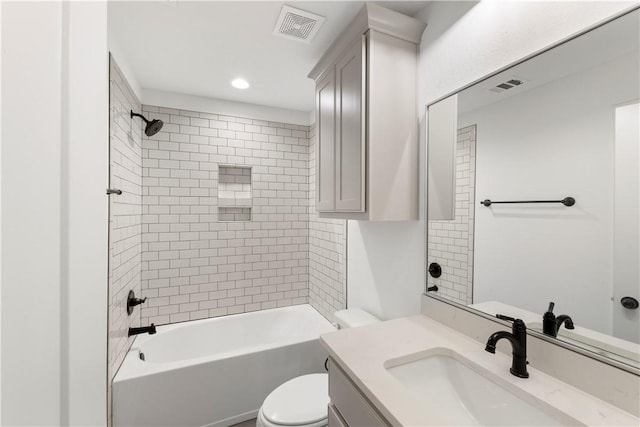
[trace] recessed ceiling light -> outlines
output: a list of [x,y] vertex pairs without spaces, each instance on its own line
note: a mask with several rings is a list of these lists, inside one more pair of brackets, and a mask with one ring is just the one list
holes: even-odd
[[232,86],[238,89],[246,89],[250,87],[250,84],[245,80],[241,78],[236,78],[238,79],[234,79],[231,83]]

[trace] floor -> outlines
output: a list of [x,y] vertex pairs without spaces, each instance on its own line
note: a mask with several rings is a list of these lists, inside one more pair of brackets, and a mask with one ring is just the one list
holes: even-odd
[[234,425],[230,427],[255,427],[256,425],[256,419],[252,419]]

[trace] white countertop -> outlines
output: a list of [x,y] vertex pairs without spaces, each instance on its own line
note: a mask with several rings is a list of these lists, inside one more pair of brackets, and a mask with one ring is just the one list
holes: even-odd
[[550,406],[550,410],[558,415],[562,413],[568,424],[624,426],[622,425],[640,426],[640,419],[609,404],[575,388],[529,366],[530,379],[523,379],[510,375],[511,357],[500,353],[492,354],[484,351],[484,345],[423,315],[419,315],[356,328],[346,329],[322,335],[321,341],[331,356],[349,375],[354,382],[387,420],[394,425],[412,426],[451,425],[445,416],[438,416],[438,410],[408,390],[387,372],[383,363],[391,359],[404,358],[407,362],[420,358],[421,354],[437,348],[449,348],[475,364],[488,376],[505,388],[526,393],[527,400],[539,406]]

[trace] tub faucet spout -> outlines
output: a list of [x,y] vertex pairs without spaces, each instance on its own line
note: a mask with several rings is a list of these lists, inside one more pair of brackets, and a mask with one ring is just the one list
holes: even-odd
[[132,336],[145,333],[154,334],[156,333],[156,327],[153,323],[149,326],[143,327],[130,327],[128,331],[128,336]]

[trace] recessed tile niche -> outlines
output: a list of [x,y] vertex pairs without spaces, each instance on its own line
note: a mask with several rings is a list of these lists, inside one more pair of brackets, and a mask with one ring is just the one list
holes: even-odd
[[251,188],[251,167],[247,166],[241,166],[219,165],[218,195],[218,221],[251,221],[251,216],[252,195]]

